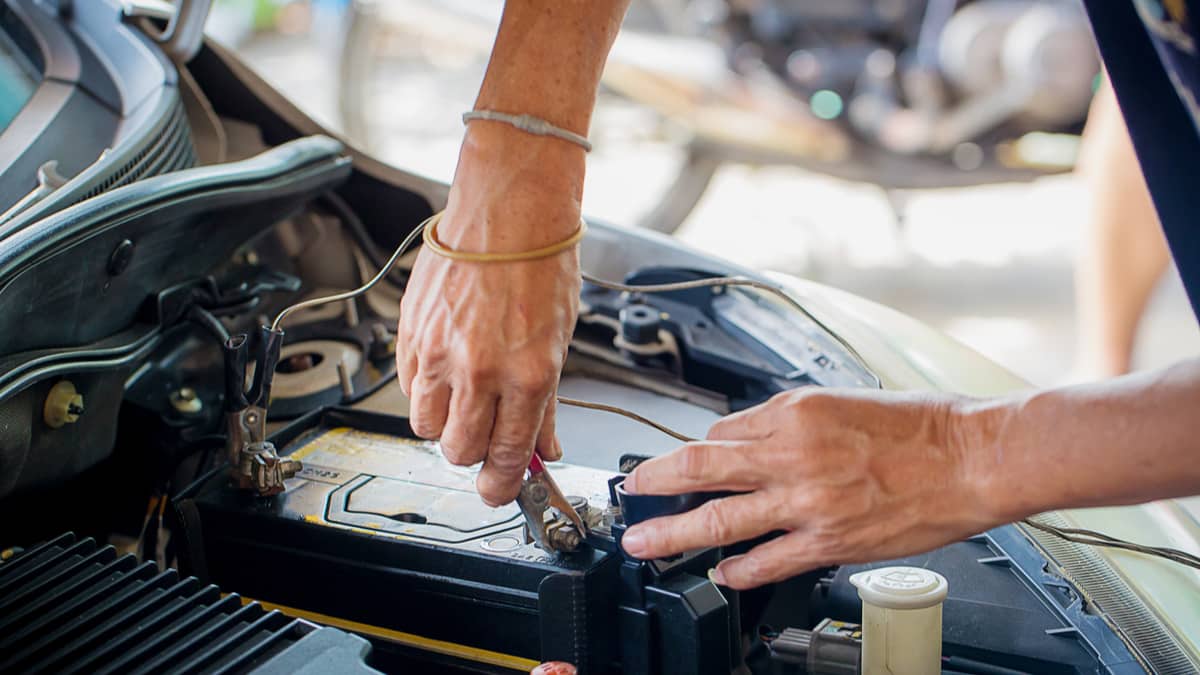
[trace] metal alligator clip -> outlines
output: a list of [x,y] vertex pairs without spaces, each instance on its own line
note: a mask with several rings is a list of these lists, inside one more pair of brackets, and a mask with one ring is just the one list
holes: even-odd
[[239,488],[254,491],[262,497],[277,494],[284,490],[284,481],[294,476],[303,466],[298,461],[280,458],[273,444],[266,439],[266,421],[271,385],[280,354],[284,331],[262,326],[258,334],[253,379],[249,389],[245,388],[249,363],[250,337],[244,333],[232,336],[224,344],[227,427],[228,431],[227,448],[233,481]]
[[[547,552],[574,552],[581,546],[587,534],[587,528],[576,510],[569,502],[555,482],[540,457],[536,453],[531,457],[527,478],[523,481],[517,502],[526,522],[527,538]],[[551,507],[558,513],[550,512]]]

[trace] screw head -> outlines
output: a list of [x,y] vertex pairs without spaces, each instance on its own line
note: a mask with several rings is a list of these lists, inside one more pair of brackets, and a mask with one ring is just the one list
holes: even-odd
[[110,276],[118,276],[127,270],[132,260],[135,247],[134,243],[130,239],[125,239],[116,246],[111,255],[107,267],[107,271]]

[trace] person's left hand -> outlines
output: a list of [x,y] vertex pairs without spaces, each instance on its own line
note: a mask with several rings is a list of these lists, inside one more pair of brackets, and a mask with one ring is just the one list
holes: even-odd
[[717,421],[706,440],[690,443],[670,454],[646,461],[627,477],[623,487],[633,494],[676,494],[698,491],[731,491],[745,493],[708,502],[694,511],[637,524],[624,533],[621,546],[631,555],[645,559],[659,558],[703,547],[729,545],[780,530],[784,534],[741,555],[725,559],[714,572],[717,583],[739,589],[754,587],[828,565],[879,560],[923,552],[1001,523],[980,497],[986,478],[972,463],[969,448],[978,443],[963,432],[959,400],[942,395],[812,389],[781,393],[764,404]]

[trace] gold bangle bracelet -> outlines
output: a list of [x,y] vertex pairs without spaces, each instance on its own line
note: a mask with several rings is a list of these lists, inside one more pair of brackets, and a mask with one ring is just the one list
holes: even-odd
[[437,235],[437,227],[444,212],[438,212],[429,218],[422,224],[424,245],[435,254],[457,261],[484,263],[516,262],[541,259],[550,257],[575,246],[581,241],[587,230],[586,222],[581,219],[579,228],[573,235],[562,241],[536,249],[520,252],[466,252],[449,249],[439,242]]

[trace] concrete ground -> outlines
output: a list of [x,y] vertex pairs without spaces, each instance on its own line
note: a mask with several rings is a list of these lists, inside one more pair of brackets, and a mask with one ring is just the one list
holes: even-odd
[[[1073,255],[1082,234],[1080,185],[1070,176],[1043,177],[1030,183],[912,191],[897,214],[882,189],[789,167],[761,167],[733,164],[721,168],[702,200],[677,235],[686,243],[755,268],[780,270],[849,290],[927,321],[1036,383],[1046,385],[1073,379],[1075,343],[1072,278]],[[371,148],[382,160],[449,181],[463,130],[458,115],[470,107],[485,64],[476,51],[415,42],[402,46],[403,58],[389,62],[374,89],[373,119],[386,130]],[[657,201],[680,162],[679,143],[657,126],[648,113],[612,95],[602,95],[592,129],[598,147],[590,156],[584,211],[616,223],[633,223]],[[245,59],[292,99],[324,123],[339,129],[336,52],[330,30],[318,30],[315,37],[256,36],[239,47]],[[1200,335],[1175,272],[1158,289],[1140,333],[1135,362],[1139,368],[1156,367],[1200,352]]]

